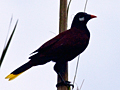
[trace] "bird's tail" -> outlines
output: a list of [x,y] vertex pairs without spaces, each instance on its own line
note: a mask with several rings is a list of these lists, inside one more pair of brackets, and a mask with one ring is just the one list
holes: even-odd
[[6,77],[5,78],[5,79],[9,79],[9,81],[12,80],[21,74],[25,71],[32,67],[32,66],[29,62],[27,63],[26,63],[15,70],[10,74]]

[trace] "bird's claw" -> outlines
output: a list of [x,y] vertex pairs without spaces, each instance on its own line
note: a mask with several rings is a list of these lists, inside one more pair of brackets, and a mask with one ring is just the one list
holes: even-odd
[[69,83],[72,83],[68,81],[64,81],[66,82],[61,82],[56,85],[56,87],[63,86],[68,86],[68,87],[72,86],[73,89],[74,87],[74,85]]

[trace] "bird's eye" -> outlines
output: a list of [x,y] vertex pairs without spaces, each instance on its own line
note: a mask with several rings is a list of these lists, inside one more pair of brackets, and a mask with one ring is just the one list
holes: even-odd
[[80,20],[78,21],[84,21],[85,20],[84,17],[82,17],[78,19]]

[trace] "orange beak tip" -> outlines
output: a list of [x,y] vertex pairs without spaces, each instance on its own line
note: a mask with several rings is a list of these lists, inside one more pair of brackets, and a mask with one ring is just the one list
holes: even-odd
[[93,15],[91,15],[91,18],[97,18],[97,16]]

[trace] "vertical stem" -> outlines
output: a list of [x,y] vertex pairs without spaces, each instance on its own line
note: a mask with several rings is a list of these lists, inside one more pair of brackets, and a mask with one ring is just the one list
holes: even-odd
[[60,0],[60,14],[59,18],[60,16],[59,21],[59,33],[60,33],[66,30],[67,28],[67,0]]
[[[59,33],[63,32],[63,31],[67,30],[67,0],[60,0],[60,12],[59,25]],[[66,65],[63,71],[62,76],[65,81],[68,81],[68,63],[66,63]],[[57,87],[57,90],[67,90],[69,89],[65,86],[61,86]],[[58,83],[62,81],[61,80],[59,76],[58,77]]]

